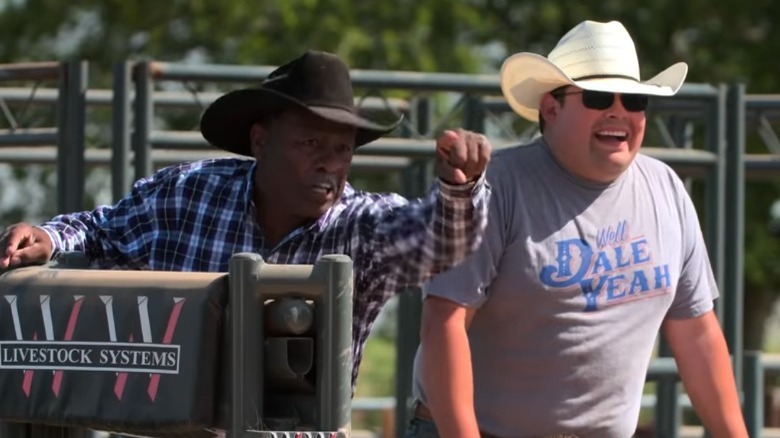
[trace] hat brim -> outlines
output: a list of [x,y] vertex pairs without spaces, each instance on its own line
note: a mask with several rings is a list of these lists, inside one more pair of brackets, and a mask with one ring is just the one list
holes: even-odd
[[686,78],[688,68],[686,63],[678,62],[648,80],[640,82],[628,78],[616,77],[604,77],[575,81],[545,57],[533,53],[523,52],[511,56],[503,63],[500,74],[500,84],[503,94],[511,108],[519,115],[533,122],[537,122],[540,101],[544,94],[564,85],[572,85],[588,90],[618,93],[669,96],[676,94]]
[[390,124],[385,125],[374,122],[366,118],[360,110],[356,113],[341,108],[318,106],[308,106],[299,101],[284,94],[265,88],[248,88],[233,91],[221,96],[206,109],[200,120],[200,129],[203,136],[210,144],[230,152],[248,156],[252,156],[249,133],[252,125],[265,115],[291,108],[299,108],[310,112],[324,119],[356,128],[355,147],[372,142],[394,130],[403,121],[403,115]]

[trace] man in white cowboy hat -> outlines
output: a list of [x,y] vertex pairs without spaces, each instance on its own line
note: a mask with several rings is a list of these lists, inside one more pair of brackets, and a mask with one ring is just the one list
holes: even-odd
[[659,328],[663,331],[674,352],[681,378],[703,423],[715,437],[747,437],[727,348],[712,305],[718,294],[695,209],[679,177],[664,163],[638,153],[643,138],[648,95],[674,95],[683,83],[688,66],[678,62],[650,80],[640,81],[638,60],[632,39],[622,24],[585,21],[568,32],[546,58],[532,53],[517,53],[506,60],[499,75],[504,96],[519,115],[542,124],[543,136],[527,145],[496,152],[486,174],[493,189],[488,228],[480,249],[457,267],[432,279],[424,288],[421,344],[415,363],[415,407],[406,437],[520,437],[573,436],[603,438],[627,438],[635,433],[647,369]]
[[10,226],[0,238],[0,269],[15,265],[46,262],[66,252],[83,252],[95,267],[181,271],[227,272],[231,255],[242,252],[259,253],[267,263],[312,264],[325,254],[348,254],[354,261],[353,388],[367,334],[382,305],[394,294],[456,264],[479,245],[486,223],[490,190],[483,175],[492,149],[485,136],[462,130],[445,132],[436,142],[438,180],[427,198],[410,201],[396,194],[366,193],[353,188],[346,182],[355,148],[380,138],[399,124],[381,125],[363,117],[355,104],[348,66],[334,54],[310,50],[272,72],[260,87],[237,90],[223,95],[207,108],[201,119],[201,133],[212,145],[253,159],[230,157],[169,166],[135,183],[131,192],[114,206],[100,206],[94,210],[60,215],[37,227],[22,223]]

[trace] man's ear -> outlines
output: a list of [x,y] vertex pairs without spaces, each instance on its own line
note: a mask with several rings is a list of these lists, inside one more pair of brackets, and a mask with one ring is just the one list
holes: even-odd
[[249,135],[250,137],[250,148],[253,156],[257,158],[261,156],[268,137],[268,131],[264,125],[260,123],[255,123],[251,126]]
[[542,98],[540,104],[539,110],[540,116],[544,117],[545,122],[548,123],[554,121],[557,116],[560,106],[560,102],[554,97],[550,93],[546,93]]

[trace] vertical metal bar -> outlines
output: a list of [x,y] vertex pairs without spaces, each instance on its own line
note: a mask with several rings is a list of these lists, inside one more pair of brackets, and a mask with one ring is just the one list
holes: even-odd
[[59,212],[68,212],[81,210],[84,196],[85,172],[85,156],[84,148],[85,136],[87,73],[87,61],[68,61],[61,64],[61,75],[59,85],[59,94],[57,122],[58,149],[57,170],[57,207]]
[[728,106],[729,114],[728,121],[727,181],[726,200],[729,207],[726,211],[726,253],[733,258],[726,266],[725,288],[722,292],[724,304],[724,333],[732,356],[737,387],[741,391],[743,346],[742,331],[743,321],[744,291],[743,287],[744,247],[745,171],[744,157],[745,151],[745,84],[735,83],[730,86],[728,97]]
[[746,424],[748,431],[748,436],[755,438],[760,438],[762,434],[764,422],[764,374],[761,351],[746,351],[744,355],[744,390],[745,394],[744,401],[744,408]]
[[135,94],[133,104],[134,112],[132,144],[134,155],[135,180],[149,176],[152,172],[151,151],[150,136],[152,123],[153,111],[152,91],[153,87],[150,69],[150,65],[148,61],[143,61],[135,64],[133,78],[135,82]]
[[241,438],[249,435],[246,430],[258,426],[263,405],[262,378],[263,373],[261,348],[263,340],[257,338],[262,326],[262,313],[258,297],[256,279],[263,261],[259,255],[250,253],[237,253],[231,259],[229,265],[229,300],[231,340],[231,406],[229,438]]
[[[726,140],[726,105],[727,87],[723,84],[719,84],[717,97],[713,99],[713,104],[709,111],[709,120],[706,135],[707,148],[717,156],[717,161],[708,174],[705,186],[706,193],[705,206],[705,238],[707,243],[708,251],[715,278],[720,290],[724,290],[724,284],[726,260],[725,244],[726,182],[727,145]],[[716,310],[719,319],[723,324],[723,299],[718,299],[715,304]]]
[[415,124],[415,128],[419,134],[426,136],[430,135],[430,130],[433,123],[433,108],[429,98],[425,97],[419,97],[414,101],[414,105],[412,110],[413,120],[412,120]]
[[[396,400],[395,411],[395,433],[397,438],[403,438],[409,418],[409,404],[412,394],[414,357],[419,343],[420,320],[422,309],[421,294],[419,288],[411,288],[398,296],[396,362],[395,395]],[[418,162],[403,171],[403,194],[408,197],[415,197],[424,195],[431,182],[430,164]],[[433,123],[433,108],[428,98],[418,100],[415,112],[416,131],[425,134],[429,134]]]
[[480,96],[468,96],[465,103],[464,112],[464,119],[463,123],[464,128],[476,132],[483,133],[485,130],[485,110]]
[[[680,426],[682,422],[682,413],[679,404],[679,384],[677,380],[677,376],[662,376],[657,381],[656,387],[655,428],[655,436],[661,438],[675,438],[679,437]],[[662,347],[659,356],[664,357],[671,356],[668,345],[664,344]]]
[[351,384],[352,366],[351,346],[352,342],[352,261],[347,255],[326,255],[319,259],[314,267],[314,272],[325,272],[324,277],[326,292],[320,300],[317,313],[318,317],[317,380],[316,388],[318,408],[318,429],[324,431],[338,431],[348,435],[351,419],[351,404],[352,388]]
[[422,306],[420,289],[415,288],[404,291],[398,298],[398,304],[399,308],[398,315],[399,320],[397,330],[398,332],[395,387],[396,397],[395,433],[397,438],[403,438],[409,418],[410,401],[412,396],[413,374],[413,366],[415,354],[420,341],[419,336],[419,329]]
[[132,182],[130,170],[131,163],[130,159],[131,141],[130,136],[132,111],[130,97],[130,90],[132,86],[132,62],[120,62],[115,65],[114,70],[112,104],[112,141],[111,164],[112,190],[112,198],[114,202],[118,202],[130,188]]
[[[398,296],[397,328],[396,371],[395,387],[396,399],[395,432],[397,438],[403,438],[409,416],[410,403],[412,395],[414,358],[420,341],[419,335],[422,306],[421,292],[419,288],[415,287],[406,290]],[[421,182],[425,179],[426,167],[423,163],[418,162],[405,171],[404,186],[404,195],[408,197],[415,197],[422,196],[426,191],[426,186]]]
[[[690,120],[681,116],[677,116],[673,115],[668,118],[668,122],[670,126],[669,130],[675,144],[678,148],[689,149],[693,149],[693,125]],[[688,176],[683,178],[684,184],[688,192],[692,193],[695,181],[694,177]]]

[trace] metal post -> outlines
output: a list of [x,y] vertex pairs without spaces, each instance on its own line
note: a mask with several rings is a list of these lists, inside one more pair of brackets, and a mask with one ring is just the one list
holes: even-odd
[[744,408],[746,424],[748,431],[748,436],[755,438],[760,438],[762,434],[764,423],[764,372],[761,351],[746,351],[744,355],[744,389],[745,393],[744,402]]
[[59,86],[59,96],[57,120],[58,153],[57,166],[57,210],[62,213],[81,210],[84,196],[85,169],[84,154],[86,107],[87,73],[87,61],[68,61],[61,64],[61,74]]
[[[682,413],[679,404],[679,385],[677,376],[664,375],[657,379],[656,390],[656,403],[654,420],[655,422],[655,436],[659,438],[675,438],[679,437],[679,431],[682,420]],[[667,344],[663,343],[659,352],[661,357],[667,357],[671,356],[669,349]]]
[[433,115],[433,109],[429,97],[420,97],[415,100],[411,111],[412,115],[412,121],[415,125],[417,132],[421,135],[426,136],[430,135],[430,130],[432,125]]
[[[718,93],[714,103],[709,112],[709,120],[705,139],[708,149],[717,156],[717,161],[708,174],[705,186],[706,193],[705,206],[705,234],[710,260],[719,289],[724,291],[725,267],[725,245],[726,185],[727,146],[726,137],[726,107],[727,87],[722,84],[718,86]],[[717,300],[715,304],[716,312],[721,323],[723,323],[723,300]]]
[[317,377],[318,429],[325,431],[336,431],[348,433],[351,420],[351,406],[352,388],[351,384],[352,366],[351,344],[352,340],[352,261],[347,255],[326,255],[318,260],[313,269],[313,274],[319,271],[326,273],[326,293],[322,296],[318,305],[318,345]]
[[[395,418],[395,429],[396,437],[403,438],[409,416],[410,403],[412,395],[414,358],[420,342],[419,334],[422,309],[422,301],[420,288],[408,288],[398,297],[396,363],[395,391],[396,395]],[[420,182],[427,179],[428,169],[424,162],[418,162],[405,171],[404,186],[404,194],[408,197],[422,196],[426,191],[426,186]]]
[[479,96],[468,96],[466,99],[464,111],[464,128],[475,132],[484,133],[485,129],[485,111]]
[[[692,121],[690,119],[680,116],[672,116],[668,119],[671,126],[670,130],[674,143],[677,148],[690,150],[694,148],[693,140],[694,128]],[[693,191],[695,178],[691,176],[687,176],[682,179],[686,188],[689,193]]]
[[132,85],[132,62],[120,62],[115,65],[114,70],[112,113],[112,131],[111,164],[112,190],[112,200],[117,203],[131,187],[130,160],[131,140],[130,136],[132,112],[130,97],[130,92]]
[[420,342],[419,334],[420,320],[422,308],[420,290],[415,288],[403,292],[398,298],[398,308],[397,347],[395,389],[396,395],[395,418],[395,437],[403,438],[409,418],[410,401],[412,396],[413,374],[413,365],[416,352]]
[[263,408],[263,400],[261,376],[263,375],[261,344],[257,337],[262,326],[262,313],[256,290],[256,278],[263,261],[259,255],[250,253],[237,253],[231,259],[229,265],[229,301],[231,340],[231,396],[231,406],[229,438],[242,438],[249,435],[248,429],[259,429],[259,415]]
[[741,391],[743,346],[742,332],[743,322],[744,291],[743,287],[744,247],[745,169],[744,163],[745,147],[745,84],[735,83],[730,86],[728,95],[727,164],[727,177],[726,202],[729,207],[726,211],[726,254],[732,259],[726,264],[725,287],[722,292],[724,311],[724,332],[729,349],[732,355],[737,388]]
[[150,137],[152,126],[153,109],[152,92],[153,88],[149,61],[145,61],[135,64],[133,76],[135,83],[135,94],[133,103],[134,113],[132,144],[134,155],[135,180],[149,176],[152,172],[151,148]]
[[[396,351],[395,406],[395,434],[397,438],[403,438],[407,423],[409,419],[409,404],[412,394],[414,357],[420,341],[419,337],[420,321],[422,309],[421,294],[418,288],[412,288],[399,295],[398,299]],[[403,190],[406,197],[415,197],[424,195],[430,184],[430,167],[423,162],[417,162],[404,171]],[[433,123],[433,109],[428,98],[418,100],[414,113],[417,131],[424,134],[430,134],[430,130]]]

